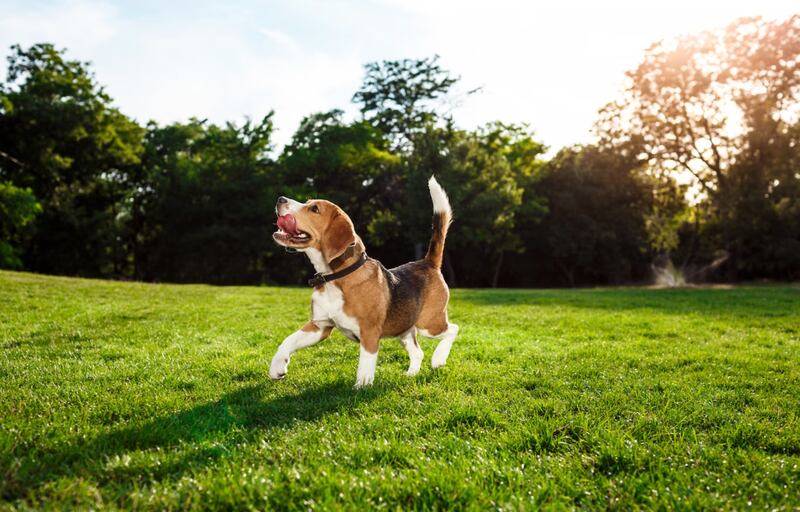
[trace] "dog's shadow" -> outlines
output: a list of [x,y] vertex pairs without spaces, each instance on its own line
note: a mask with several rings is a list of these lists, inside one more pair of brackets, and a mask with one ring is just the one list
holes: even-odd
[[[84,441],[77,441],[45,454],[28,454],[18,472],[18,487],[6,488],[5,498],[24,498],[25,488],[37,487],[62,477],[83,478],[101,483],[111,481],[123,486],[141,479],[145,474],[149,479],[178,478],[188,471],[210,464],[229,453],[228,446],[262,437],[269,431],[287,428],[298,422],[314,421],[334,412],[351,410],[378,397],[386,391],[385,385],[358,391],[353,390],[352,383],[341,380],[310,388],[297,393],[266,399],[271,384],[259,384],[245,387],[224,395],[216,400],[201,404],[136,425],[126,426]],[[158,462],[154,464],[145,457],[131,461],[129,456],[138,451],[159,451],[168,455],[158,457]]]

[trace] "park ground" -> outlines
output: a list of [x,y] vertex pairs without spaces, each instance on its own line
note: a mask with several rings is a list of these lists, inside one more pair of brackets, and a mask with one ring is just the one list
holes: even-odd
[[268,379],[268,363],[279,342],[308,319],[308,288],[181,286],[100,281],[0,272],[0,508],[267,509],[605,509],[797,509],[800,505],[800,286],[675,289],[453,290],[449,315],[462,328],[446,367],[433,372],[428,365],[435,341],[421,340],[427,359],[418,377],[406,378],[407,354],[394,339],[382,343],[374,387],[354,390],[358,348],[339,334],[294,356],[286,380],[274,383]]

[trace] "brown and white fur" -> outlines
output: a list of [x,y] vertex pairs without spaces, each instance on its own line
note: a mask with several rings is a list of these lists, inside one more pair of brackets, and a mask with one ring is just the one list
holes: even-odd
[[[428,183],[433,205],[433,231],[425,258],[388,270],[377,260],[370,258],[353,273],[315,288],[311,298],[311,320],[282,342],[272,360],[270,374],[271,379],[281,379],[285,377],[292,354],[298,350],[311,346],[327,338],[335,326],[347,337],[360,343],[360,354],[355,387],[372,385],[375,376],[380,338],[397,337],[406,349],[410,360],[407,375],[414,376],[420,371],[423,353],[417,341],[417,334],[440,339],[431,359],[432,368],[444,367],[459,327],[448,321],[447,307],[449,298],[449,290],[441,273],[444,245],[452,214],[447,194],[432,176]],[[318,273],[329,274],[349,267],[358,260],[365,251],[364,243],[355,232],[352,221],[342,209],[329,201],[313,199],[303,203],[280,197],[276,208],[279,229],[272,237],[281,245],[305,253]]]

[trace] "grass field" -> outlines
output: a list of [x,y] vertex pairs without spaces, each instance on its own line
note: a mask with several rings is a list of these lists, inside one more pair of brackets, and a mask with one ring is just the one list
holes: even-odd
[[446,368],[433,372],[428,365],[435,341],[422,340],[427,360],[417,378],[406,378],[407,356],[396,340],[383,341],[374,388],[353,390],[358,348],[339,334],[293,357],[288,378],[275,384],[268,379],[268,363],[278,343],[307,319],[309,289],[153,285],[81,280],[0,271],[0,508],[87,508],[188,509],[211,508],[298,509],[407,509],[656,508],[797,509],[800,505],[800,287],[673,290],[611,289],[562,291],[454,290],[450,318],[462,327]]

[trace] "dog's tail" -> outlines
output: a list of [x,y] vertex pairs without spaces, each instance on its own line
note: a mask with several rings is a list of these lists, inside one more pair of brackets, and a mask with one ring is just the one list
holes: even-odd
[[428,183],[429,189],[433,204],[433,219],[432,234],[425,259],[436,268],[440,269],[442,265],[444,247],[447,234],[448,228],[452,220],[452,210],[446,193],[432,175]]

